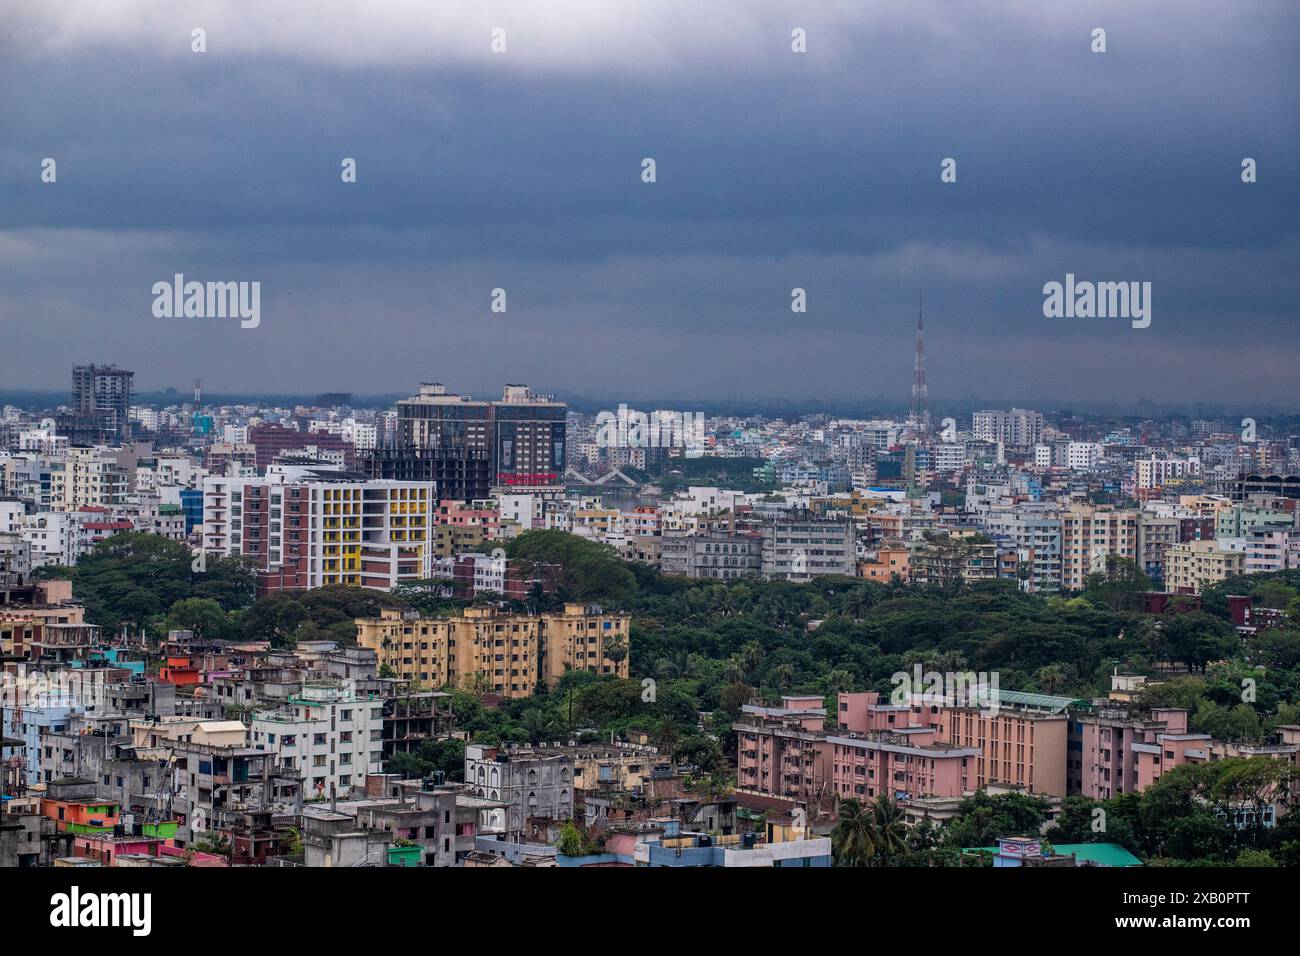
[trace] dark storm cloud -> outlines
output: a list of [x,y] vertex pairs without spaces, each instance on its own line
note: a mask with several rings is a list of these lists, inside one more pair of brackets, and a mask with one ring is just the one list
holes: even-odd
[[[382,35],[355,56],[344,31],[297,52],[287,41],[222,52],[216,28],[207,55],[158,51],[154,38],[61,24],[59,44],[24,43],[0,63],[0,260],[6,385],[61,385],[73,360],[110,359],[136,369],[142,387],[183,384],[196,375],[218,389],[400,391],[432,376],[468,389],[516,379],[563,391],[626,389],[630,395],[844,396],[906,393],[917,290],[926,292],[932,395],[1296,402],[1300,400],[1295,155],[1300,136],[1294,91],[1300,52],[1300,7],[1261,0],[1218,15],[1213,4],[1105,4],[1045,14],[1035,3],[924,4],[925,16],[873,19],[837,4],[690,41],[688,22],[666,31],[625,29],[599,57],[580,46],[550,57],[517,28],[507,57],[413,57],[413,42]],[[179,272],[194,280],[261,280],[263,324],[253,331],[219,320],[154,319],[150,286]],[[1045,320],[1041,286],[1070,272],[1087,279],[1152,281],[1153,325],[1140,331],[1119,320]],[[809,54],[790,54],[786,22],[809,29]],[[41,157],[58,158],[58,184],[38,182]],[[1239,182],[1242,156],[1259,160],[1260,182]],[[807,288],[810,312],[791,314],[790,288]],[[1108,53],[1089,52],[1091,27],[1108,28]],[[357,158],[359,182],[339,183],[341,157]],[[957,158],[958,183],[939,183],[939,161]],[[509,292],[507,314],[487,310],[491,288]],[[639,182],[641,157],[657,159],[658,183]]]

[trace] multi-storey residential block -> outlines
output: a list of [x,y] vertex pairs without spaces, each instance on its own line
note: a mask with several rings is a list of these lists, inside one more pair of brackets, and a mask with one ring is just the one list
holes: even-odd
[[1195,458],[1182,459],[1178,458],[1157,458],[1139,459],[1135,464],[1135,482],[1138,489],[1158,489],[1169,483],[1180,479],[1199,476],[1201,468],[1201,462]]
[[778,516],[764,521],[762,528],[762,572],[764,576],[796,581],[807,581],[822,575],[854,576],[856,571],[855,533],[853,523],[846,519],[820,518],[805,513],[788,516]]
[[535,615],[506,613],[490,607],[468,608],[457,617],[426,618],[407,612],[383,610],[378,618],[357,620],[357,644],[375,650],[381,666],[403,679],[419,681],[433,687],[451,686],[514,698],[531,696],[541,680],[553,685],[567,670],[583,670],[626,677],[630,614],[607,613],[596,605],[566,604],[563,611]]
[[693,578],[716,578],[726,580],[761,575],[763,547],[761,535],[747,532],[727,533],[665,534],[660,545],[660,566],[665,573],[682,575]]
[[1168,590],[1183,594],[1199,594],[1203,587],[1245,573],[1246,552],[1239,550],[1229,550],[1222,547],[1218,540],[1210,541],[1195,541],[1173,545],[1166,550],[1165,585]]
[[1292,528],[1297,526],[1295,512],[1238,504],[1217,511],[1215,517],[1215,539],[1248,537],[1253,531],[1264,528]]
[[251,720],[251,743],[254,748],[274,754],[280,767],[287,773],[296,773],[302,780],[304,794],[317,797],[349,793],[353,787],[362,787],[366,775],[380,772],[383,754],[383,700],[378,698],[359,696],[344,683],[308,684],[279,709],[256,712]]
[[737,733],[737,787],[758,794],[801,800],[815,800],[831,791],[831,746],[825,732],[826,713],[822,697],[789,695],[776,702],[759,701],[742,706],[741,716],[732,726]]
[[1014,408],[1008,411],[987,410],[975,412],[972,418],[972,437],[977,440],[1000,443],[1009,448],[1031,448],[1041,442],[1043,430],[1043,417],[1041,413],[1023,409]]
[[1070,442],[1066,445],[1064,464],[1071,469],[1084,471],[1093,469],[1101,459],[1104,453],[1104,446],[1098,443],[1086,442]]
[[1066,590],[1082,590],[1090,573],[1104,571],[1107,556],[1112,555],[1136,561],[1138,554],[1138,512],[1105,506],[1075,503],[1061,514],[1062,534],[1062,588]]
[[1134,745],[1156,742],[1158,737],[1167,734],[1186,735],[1188,716],[1185,710],[1170,708],[1155,708],[1146,714],[1129,708],[1113,707],[1076,715],[1075,740],[1071,740],[1071,756],[1069,770],[1069,791],[1097,800],[1106,800],[1124,794],[1138,792],[1142,786],[1137,770],[1138,758]]
[[975,787],[976,767],[982,752],[978,747],[954,745],[940,742],[938,732],[932,727],[910,727],[892,731],[874,731],[829,737],[832,748],[833,791],[841,799],[855,798],[863,802],[883,797],[901,801],[920,796],[958,797]]
[[362,479],[352,475],[317,471],[311,481],[280,481],[278,476],[255,479],[208,478],[204,487],[204,550],[212,554],[253,556],[258,561],[260,590],[306,589],[338,584],[390,589],[401,582],[429,579],[432,569],[433,488],[426,483]]
[[1061,520],[1053,505],[1021,504],[1013,508],[993,508],[981,514],[979,522],[995,540],[1007,539],[1023,557],[1021,564],[1027,568],[1026,589],[1034,592],[1051,593],[1058,591],[1061,585]]
[[356,446],[341,435],[325,431],[300,431],[274,424],[256,425],[248,429],[247,443],[253,447],[255,467],[264,471],[284,454],[314,455],[323,461],[331,460],[345,468],[352,468]]
[[1300,529],[1263,527],[1254,529],[1248,537],[1245,565],[1245,573],[1250,574],[1282,571],[1300,567]]
[[1142,571],[1154,580],[1161,582],[1164,578],[1165,555],[1169,547],[1179,542],[1181,523],[1178,517],[1164,516],[1144,511],[1139,514],[1138,529],[1138,564]]
[[[110,365],[93,365],[73,366],[73,418],[77,420],[76,430],[85,435],[93,434],[96,441],[112,440],[120,443],[130,439],[130,409],[133,391],[133,372]],[[73,429],[60,429],[65,435]]]
[[881,703],[877,692],[839,694],[838,731],[827,731],[821,697],[788,696],[778,704],[757,703],[743,707],[737,722],[737,786],[741,790],[803,802],[817,801],[826,796],[872,798],[885,795],[902,801],[929,796],[953,796],[997,784],[1045,795],[1064,796],[1067,792],[1066,764],[1069,698],[1001,692],[996,709],[954,705],[925,697],[901,704]]
[[840,694],[840,723],[851,730],[896,732],[918,727],[935,730],[935,737],[929,741],[961,749],[976,748],[978,756],[967,756],[967,779],[971,789],[982,789],[994,783],[1019,788],[1032,793],[1060,796],[1067,794],[1066,754],[1069,723],[1066,710],[1075,702],[1069,698],[998,690],[995,696],[998,707],[954,706],[955,701],[936,700],[925,697],[899,705],[879,703],[876,693]]
[[[1131,745],[1136,765],[1137,789],[1142,790],[1156,782],[1166,772],[1178,766],[1189,764],[1200,764],[1231,758],[1267,757],[1283,761],[1294,767],[1300,767],[1300,725],[1285,725],[1277,728],[1276,742],[1266,744],[1238,743],[1214,740],[1207,734],[1166,732],[1154,734],[1151,739]],[[1265,817],[1257,822],[1271,827],[1278,818],[1293,807],[1296,798],[1288,787],[1272,791],[1263,807],[1244,802],[1232,809],[1236,818],[1229,823],[1241,827],[1256,822],[1254,815],[1260,811]]]

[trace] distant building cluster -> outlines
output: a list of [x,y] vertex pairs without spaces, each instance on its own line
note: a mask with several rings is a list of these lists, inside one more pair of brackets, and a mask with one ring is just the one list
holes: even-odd
[[[828,800],[895,798],[911,823],[951,819],[962,796],[977,791],[1102,798],[1143,791],[1172,767],[1261,752],[1296,763],[1300,728],[1281,726],[1277,743],[1254,748],[1188,732],[1188,713],[1171,707],[1141,712],[1130,698],[1145,678],[1115,674],[1111,697],[1100,702],[1002,691],[995,712],[940,699],[887,703],[874,693],[840,694],[830,715],[819,696],[752,702],[736,722],[735,789],[703,783],[640,735],[486,744],[456,725],[452,694],[469,693],[488,708],[552,692],[569,672],[627,679],[634,621],[623,609],[570,600],[562,566],[511,559],[513,542],[532,531],[566,532],[670,576],[729,584],[755,579],[802,582],[828,577],[940,588],[1002,579],[1027,592],[1072,594],[1122,569],[1145,574],[1144,612],[1197,603],[1206,588],[1248,574],[1300,568],[1300,437],[1206,418],[1118,419],[990,408],[948,419],[930,413],[920,329],[911,410],[905,419],[738,415],[657,409],[580,410],[514,383],[496,400],[476,400],[430,383],[388,409],[353,407],[350,393],[320,393],[314,405],[205,404],[197,382],[192,400],[141,403],[132,372],[109,365],[76,366],[67,404],[0,410],[0,650],[3,654],[5,823],[0,828],[0,865],[209,866],[827,866],[831,841],[806,816]],[[127,626],[114,634],[90,622],[70,582],[41,570],[77,565],[116,536],[133,531],[172,540],[197,576],[214,562],[238,557],[252,568],[259,598],[331,587],[410,591],[464,603],[429,613],[385,609],[353,621],[356,641],[223,642],[178,629],[155,647]],[[461,782],[385,772],[385,766],[445,740],[465,743]],[[1286,614],[1238,595],[1228,599],[1243,634],[1278,625]],[[574,822],[603,828],[602,853],[559,852]],[[1005,866],[1032,854],[1014,835],[996,849]]]

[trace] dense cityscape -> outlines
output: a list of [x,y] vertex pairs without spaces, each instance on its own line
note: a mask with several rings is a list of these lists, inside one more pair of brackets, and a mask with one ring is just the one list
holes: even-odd
[[735,951],[820,942],[809,916],[880,947],[995,927],[1014,942],[1165,931],[1286,934],[1300,855],[1300,197],[1295,185],[1300,4],[1270,0],[901,0],[383,0],[379,3],[107,0],[10,5],[0,17],[0,866],[0,908],[25,935],[181,947],[226,942],[348,950],[442,944],[484,927],[513,942],[534,924]]
[[1107,416],[992,408],[958,418],[930,408],[920,322],[907,415],[781,418],[628,407],[583,412],[519,383],[484,401],[430,382],[390,407],[361,408],[340,392],[293,404],[205,402],[199,382],[188,401],[138,402],[132,369],[76,365],[68,400],[47,407],[4,405],[0,438],[0,637],[5,661],[3,866],[83,867],[1088,866],[1300,864],[1300,817],[1290,812],[1300,761],[1300,422]]

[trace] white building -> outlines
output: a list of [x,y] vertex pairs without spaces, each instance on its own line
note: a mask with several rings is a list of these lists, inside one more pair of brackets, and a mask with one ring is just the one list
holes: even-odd
[[291,698],[281,709],[257,712],[251,721],[251,742],[253,747],[276,754],[283,770],[299,773],[305,799],[348,794],[353,787],[363,787],[366,774],[381,772],[383,700],[378,698],[359,698],[347,684],[304,684],[301,694]]
[[972,437],[979,440],[1002,444],[1007,447],[1030,448],[1041,442],[1043,431],[1043,417],[1041,413],[1024,409],[1013,408],[1009,411],[987,410],[974,412],[972,419]]
[[1194,477],[1200,474],[1201,464],[1197,458],[1177,459],[1154,458],[1139,460],[1135,463],[1135,473],[1136,487],[1140,489],[1160,488],[1169,481],[1187,477]]
[[1071,470],[1092,470],[1101,459],[1104,452],[1103,446],[1097,443],[1083,442],[1070,442],[1067,447],[1066,463]]
[[72,565],[90,548],[84,527],[85,520],[89,515],[83,512],[42,512],[24,517],[21,534],[31,547],[31,561],[34,568],[50,565]]
[[203,549],[215,555],[244,555],[256,558],[262,571],[278,575],[278,588],[302,589],[338,584],[390,589],[403,581],[425,580],[431,575],[436,505],[432,482],[332,479],[328,469],[316,469],[312,480],[299,480],[287,465],[282,472],[269,469],[266,478],[208,478],[204,484]]

